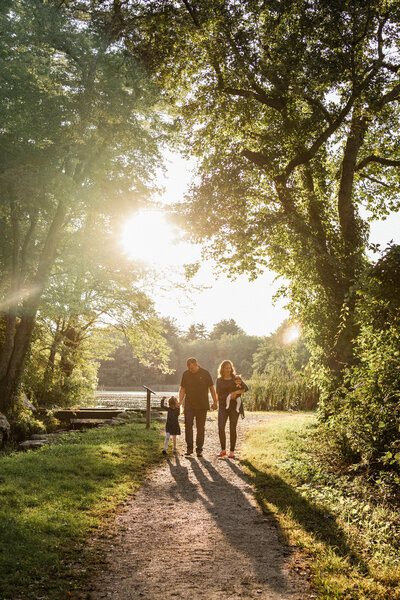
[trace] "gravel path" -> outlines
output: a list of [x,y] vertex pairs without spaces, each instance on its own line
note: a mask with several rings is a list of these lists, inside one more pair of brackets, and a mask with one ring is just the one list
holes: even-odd
[[[285,545],[272,516],[263,515],[256,503],[250,481],[234,459],[217,459],[218,441],[215,413],[211,413],[206,426],[206,442],[203,458],[184,458],[184,435],[180,437],[179,456],[169,455],[164,464],[155,470],[117,516],[111,540],[102,542],[106,548],[106,563],[103,571],[97,574],[89,592],[80,597],[95,600],[106,598],[118,600],[132,600],[142,598],[149,600],[163,600],[173,598],[219,600],[242,598],[257,598],[265,600],[303,600],[316,597],[310,587],[309,578],[300,554]],[[247,415],[245,420],[239,422],[239,454],[245,431],[269,416]]]

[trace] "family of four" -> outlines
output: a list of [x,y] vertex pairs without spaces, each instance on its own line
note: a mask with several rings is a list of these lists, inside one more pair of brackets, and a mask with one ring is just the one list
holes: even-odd
[[236,431],[239,414],[244,414],[241,396],[248,388],[239,375],[236,375],[232,362],[228,360],[222,362],[218,370],[218,376],[215,387],[210,373],[201,367],[195,358],[188,358],[187,363],[187,369],[182,376],[179,393],[179,399],[173,396],[168,401],[168,408],[164,407],[164,397],[162,401],[162,407],[168,411],[166,427],[166,436],[163,453],[166,454],[170,437],[172,436],[174,452],[176,452],[176,436],[181,433],[178,419],[180,412],[180,406],[184,407],[185,437],[187,448],[185,456],[193,455],[194,447],[193,430],[194,420],[196,420],[196,456],[202,456],[204,441],[206,416],[209,409],[209,391],[213,401],[211,409],[218,409],[218,428],[221,450],[217,457],[227,456],[225,427],[229,418],[230,438],[230,450],[227,457],[233,458],[236,444],[237,435]]

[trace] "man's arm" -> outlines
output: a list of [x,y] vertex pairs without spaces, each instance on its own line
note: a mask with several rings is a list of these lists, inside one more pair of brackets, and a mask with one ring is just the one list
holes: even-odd
[[217,398],[215,390],[214,385],[210,386],[209,388],[213,401],[213,403],[211,407],[214,411],[217,407]]
[[186,392],[185,393],[185,388],[182,387],[182,385],[179,389],[179,403],[182,407],[184,404],[184,400]]

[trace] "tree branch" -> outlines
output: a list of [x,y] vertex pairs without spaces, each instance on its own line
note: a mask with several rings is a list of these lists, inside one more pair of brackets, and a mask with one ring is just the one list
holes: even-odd
[[194,9],[187,0],[183,0],[183,2],[194,24],[197,28],[200,28],[200,23],[197,17],[196,13]]
[[[296,167],[309,161],[315,156],[319,149],[339,127],[352,108],[356,99],[359,97],[363,89],[367,86],[378,70],[380,64],[379,61],[370,70],[368,74],[359,85],[355,85],[351,94],[347,102],[334,121],[319,135],[310,148],[301,150],[294,158],[290,160],[283,172],[277,179],[277,182],[284,183]],[[381,108],[386,103],[395,99],[397,94],[400,93],[400,83],[382,98],[376,108]]]
[[362,174],[361,176],[363,179],[367,179],[373,182],[381,185],[389,189],[390,189],[393,187],[388,184],[384,182],[366,174]]
[[250,150],[246,149],[244,149],[241,153],[242,155],[250,161],[259,166],[263,167],[267,164],[268,160],[262,152],[254,152]]
[[244,97],[245,98],[251,98],[263,104],[280,111],[286,106],[282,98],[274,98],[268,95],[260,88],[258,92],[253,92],[253,91],[230,87],[220,87],[221,91],[231,95]]
[[374,162],[380,164],[384,166],[393,166],[395,167],[400,166],[400,160],[383,158],[375,155],[369,155],[369,156],[365,158],[357,165],[355,170],[358,171],[362,169],[368,164],[371,162]]
[[375,106],[380,110],[386,104],[395,100],[398,100],[400,97],[400,83],[396,85],[395,85],[393,89],[389,92],[385,94]]
[[309,103],[311,107],[317,108],[324,116],[328,123],[332,124],[334,120],[333,116],[330,113],[322,103],[322,102],[317,99],[315,99],[310,96],[306,94],[303,94],[303,98]]

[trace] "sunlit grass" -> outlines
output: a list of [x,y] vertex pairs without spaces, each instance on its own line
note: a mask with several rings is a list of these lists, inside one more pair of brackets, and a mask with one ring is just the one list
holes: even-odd
[[346,483],[338,477],[330,479],[318,470],[311,460],[308,442],[308,428],[314,417],[310,415],[281,413],[280,416],[250,432],[242,454],[242,462],[254,481],[258,500],[263,510],[275,516],[284,534],[290,543],[301,548],[312,568],[313,582],[321,600],[396,600],[400,598],[400,559],[397,537],[393,531],[398,525],[398,517],[394,509],[368,504],[361,498],[355,498],[347,488]]
[[143,480],[149,465],[159,460],[160,438],[156,425],[147,431],[142,424],[128,424],[113,428],[109,427],[65,436],[56,445],[48,446],[36,451],[11,455],[0,458],[0,580],[0,599],[5,600],[20,597],[31,599],[40,597],[57,598],[65,597],[77,580],[77,575],[73,571],[73,565],[81,554],[84,543],[94,530],[101,526],[105,519]]

